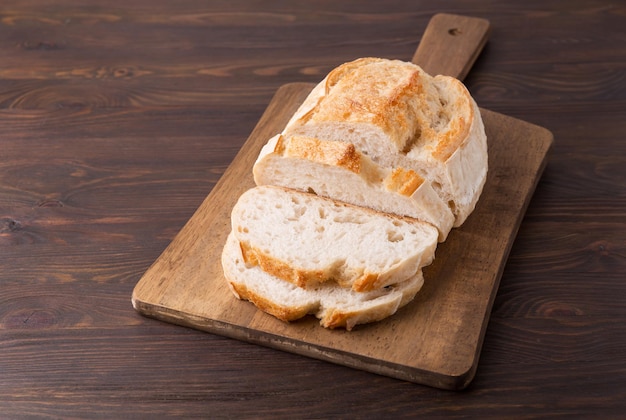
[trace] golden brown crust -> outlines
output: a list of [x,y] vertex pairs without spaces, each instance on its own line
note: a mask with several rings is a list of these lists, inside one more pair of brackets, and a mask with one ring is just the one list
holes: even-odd
[[347,326],[347,320],[356,314],[354,312],[350,312],[340,311],[335,309],[331,309],[326,312],[324,316],[320,321],[320,323],[324,328],[332,329],[344,327],[348,330],[352,329]]
[[425,180],[412,170],[407,170],[397,166],[389,175],[384,182],[385,187],[389,190],[407,196],[411,196],[424,181]]
[[289,264],[274,258],[268,255],[244,242],[240,242],[240,247],[244,262],[249,265],[258,265],[264,271],[269,274],[303,288],[330,280],[332,276],[324,270],[319,270],[305,271],[292,268]]
[[325,93],[328,94],[331,88],[335,86],[338,82],[342,78],[357,68],[365,65],[377,62],[381,62],[385,60],[380,58],[370,57],[363,57],[343,64],[339,66],[334,69],[328,74],[326,78],[325,89]]
[[353,290],[357,292],[368,292],[379,288],[381,287],[377,284],[380,277],[378,274],[370,273],[362,273],[358,278],[354,280],[352,287]]
[[276,140],[276,144],[273,152],[277,154],[281,155],[284,153],[285,149],[285,139],[283,135],[278,135],[277,139]]
[[[234,282],[229,282],[232,288],[239,299],[249,301],[259,309],[273,316],[282,321],[287,322],[295,321],[312,313],[307,307],[290,307],[279,305],[263,296],[259,295],[242,284]],[[344,311],[333,308],[326,311],[320,320],[320,324],[324,327],[329,329],[346,328],[348,331],[352,329],[352,325],[348,321],[352,318],[356,317],[360,315],[359,311]],[[373,317],[372,321],[382,319],[391,315],[386,313],[378,317]]]
[[251,302],[258,308],[267,313],[272,315],[281,320],[287,322],[301,318],[308,314],[308,308],[296,307],[287,307],[276,304],[270,300],[252,291],[242,284],[234,282],[229,282],[238,297],[242,300],[246,300]]
[[[323,164],[336,166],[345,168],[359,175],[361,168],[361,156],[356,150],[355,145],[348,143],[329,141],[324,141],[311,137],[297,136],[291,137],[286,147],[280,137],[279,142],[281,145],[281,154],[290,157],[306,159]],[[275,151],[278,151],[278,145]]]
[[457,112],[456,117],[450,119],[448,129],[443,132],[437,133],[431,133],[436,136],[437,140],[434,148],[431,153],[434,158],[443,162],[447,161],[454,152],[462,146],[463,142],[469,139],[471,127],[474,117],[475,110],[469,93],[463,85],[457,79],[448,78],[448,83],[452,83],[458,94],[454,103],[448,106],[453,110],[464,111],[462,112]]
[[313,121],[338,121],[360,123],[370,123],[378,126],[392,138],[400,138],[415,131],[408,102],[412,97],[418,94],[421,88],[420,69],[416,66],[398,61],[389,61],[394,65],[385,65],[388,61],[379,59],[361,59],[340,66],[330,74],[331,83],[327,81],[327,95],[318,104],[310,118]]
[[244,261],[247,265],[258,266],[265,272],[278,278],[305,289],[329,281],[335,282],[339,287],[350,288],[357,292],[368,292],[382,287],[379,283],[380,275],[376,273],[362,273],[350,281],[339,276],[332,270],[299,270],[292,267],[286,263],[270,256],[244,242],[239,242],[241,253]]
[[[325,93],[299,118],[296,124],[337,122],[342,123],[370,124],[379,128],[403,153],[407,153],[414,144],[419,143],[428,150],[434,159],[444,162],[468,139],[475,112],[469,92],[459,80],[445,76],[431,77],[418,66],[406,62],[367,57],[342,64],[329,73],[324,84]],[[437,126],[440,120],[445,122],[445,127]],[[425,144],[421,139],[427,139]]]

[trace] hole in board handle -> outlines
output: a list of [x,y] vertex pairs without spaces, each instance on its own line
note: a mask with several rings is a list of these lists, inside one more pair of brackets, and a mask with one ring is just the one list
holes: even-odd
[[452,28],[448,30],[448,33],[453,36],[456,36],[461,34],[461,30],[457,28]]

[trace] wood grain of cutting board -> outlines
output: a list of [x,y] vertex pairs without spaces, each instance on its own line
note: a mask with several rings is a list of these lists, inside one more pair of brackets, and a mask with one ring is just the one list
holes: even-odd
[[[313,316],[287,324],[260,311],[251,303],[237,300],[227,286],[220,263],[222,247],[230,230],[230,211],[241,193],[254,186],[251,169],[261,148],[270,137],[279,132],[313,87],[306,83],[292,83],[279,89],[252,133],[218,183],[180,232],[139,281],[133,292],[132,303],[136,310],[147,316],[206,331],[392,377],[445,389],[463,389],[474,377],[491,308],[505,263],[525,211],[546,163],[553,136],[548,130],[526,122],[483,109],[481,113],[485,124],[489,150],[489,171],[484,191],[474,212],[460,228],[453,229],[445,242],[438,245],[434,263],[424,269],[425,284],[415,300],[387,320],[356,327],[353,331],[323,329]],[[432,20],[420,45],[424,45],[429,30],[452,32],[448,26],[457,18],[446,15]],[[477,55],[464,46],[467,55],[454,70],[446,63],[447,74],[464,75]],[[480,50],[485,41],[478,38],[472,41]],[[475,22],[462,20],[460,26]]]

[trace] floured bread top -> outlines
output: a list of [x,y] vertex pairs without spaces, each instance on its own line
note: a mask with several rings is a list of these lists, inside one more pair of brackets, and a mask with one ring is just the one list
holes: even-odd
[[307,105],[306,112],[290,123],[300,126],[310,123],[325,123],[366,124],[377,127],[383,132],[387,142],[391,141],[396,151],[407,155],[427,153],[437,160],[445,161],[457,150],[468,136],[474,113],[471,97],[461,82],[451,77],[443,76],[430,76],[418,66],[408,62],[375,58],[362,58],[342,65],[331,71],[319,87],[321,91],[316,94],[316,103]]

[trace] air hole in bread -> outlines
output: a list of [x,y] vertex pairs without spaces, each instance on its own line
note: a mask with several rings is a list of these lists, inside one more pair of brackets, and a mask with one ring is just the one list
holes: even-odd
[[306,213],[307,209],[305,206],[298,206],[294,208],[293,215],[290,216],[285,219],[285,221],[292,222],[299,221],[302,216]]
[[323,226],[317,226],[315,230],[319,233],[323,233],[325,231],[325,227]]
[[404,235],[401,233],[396,231],[390,230],[388,230],[387,233],[387,238],[389,242],[399,242],[403,240],[404,240]]
[[456,206],[454,202],[455,201],[449,200],[448,202],[448,206],[454,214],[456,211]]
[[433,122],[433,128],[437,131],[442,131],[449,123],[449,117],[448,113],[445,112],[445,110],[440,110],[437,116],[437,120]]
[[298,206],[300,207],[296,207],[294,210],[297,217],[300,217],[306,213],[307,209],[307,207],[305,206]]
[[421,131],[420,127],[417,127],[417,129],[413,136],[414,137],[409,138],[405,144],[404,147],[401,152],[405,155],[409,153],[418,142],[420,140],[421,136]]
[[317,195],[316,191],[312,188],[310,187],[307,188],[307,193],[308,193],[312,194]]
[[327,214],[324,208],[320,207],[319,206],[318,211],[319,217],[322,219],[326,219],[327,215]]

